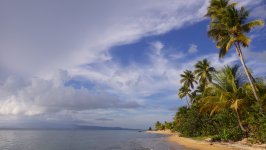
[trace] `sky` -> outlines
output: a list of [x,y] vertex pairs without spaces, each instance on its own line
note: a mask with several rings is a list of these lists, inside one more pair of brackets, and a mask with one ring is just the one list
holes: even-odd
[[[63,2],[59,0],[0,0],[0,119],[1,127],[36,127],[40,126],[51,127],[64,127],[78,125],[115,126],[146,129],[157,121],[170,121],[179,107],[186,105],[185,101],[178,98],[177,92],[180,87],[180,74],[187,69],[193,70],[194,64],[199,60],[207,58],[213,66],[220,68],[229,64],[238,64],[239,60],[233,48],[223,59],[218,59],[218,50],[212,40],[208,38],[207,33],[209,20],[204,16],[209,3],[209,0],[111,0],[107,1],[91,0],[67,0]],[[252,31],[249,35],[252,40],[251,45],[243,50],[245,60],[255,76],[265,77],[266,69],[266,27],[260,27]],[[237,0],[240,6],[245,6],[251,12],[250,19],[266,19],[266,0]]]

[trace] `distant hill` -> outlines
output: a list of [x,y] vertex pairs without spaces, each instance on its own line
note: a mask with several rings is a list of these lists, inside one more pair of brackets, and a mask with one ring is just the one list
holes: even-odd
[[139,129],[132,129],[128,128],[114,127],[109,127],[95,126],[89,126],[83,125],[79,125],[75,127],[78,129],[82,129],[91,130],[141,130]]
[[108,127],[96,126],[80,125],[75,125],[73,126],[36,126],[32,127],[34,126],[28,127],[0,127],[0,130],[41,130],[45,129],[50,130],[75,130],[79,129],[86,130],[137,130],[135,131],[140,130],[142,129],[132,129],[128,128],[114,127]]

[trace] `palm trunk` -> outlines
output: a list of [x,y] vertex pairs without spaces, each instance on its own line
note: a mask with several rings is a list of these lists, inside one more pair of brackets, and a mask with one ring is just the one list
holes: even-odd
[[256,100],[259,101],[259,99],[255,88],[254,83],[251,76],[250,72],[248,70],[243,57],[241,49],[239,44],[235,43],[236,50],[241,62],[245,72],[249,81],[254,95]]
[[190,107],[187,97],[187,95],[186,95],[187,107],[188,109]]
[[247,132],[245,128],[243,126],[241,122],[239,114],[237,110],[235,110],[236,112],[238,123],[242,131],[245,133]]

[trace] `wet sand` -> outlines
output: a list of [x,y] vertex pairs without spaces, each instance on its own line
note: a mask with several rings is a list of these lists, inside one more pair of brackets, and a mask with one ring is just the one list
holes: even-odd
[[169,135],[165,138],[167,138],[167,141],[178,144],[191,149],[200,150],[266,150],[266,146],[264,145],[257,146],[255,145],[246,145],[242,144],[239,142],[230,143],[216,142],[211,142],[195,140],[189,138],[181,137],[177,134],[179,133],[173,133],[169,130],[164,130],[160,131],[147,131],[147,133],[158,134],[160,134]]

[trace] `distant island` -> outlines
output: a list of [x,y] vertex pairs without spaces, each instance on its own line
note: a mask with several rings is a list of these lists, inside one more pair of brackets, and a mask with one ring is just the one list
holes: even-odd
[[123,127],[111,127],[97,126],[81,125],[73,125],[75,126],[55,127],[40,127],[42,126],[38,127],[0,127],[0,130],[130,130],[141,131],[141,129],[121,128]]
[[77,128],[75,129],[79,129],[94,130],[142,130],[140,129],[132,129],[128,128],[116,127],[108,127],[96,126],[92,126],[80,125],[75,127]]

